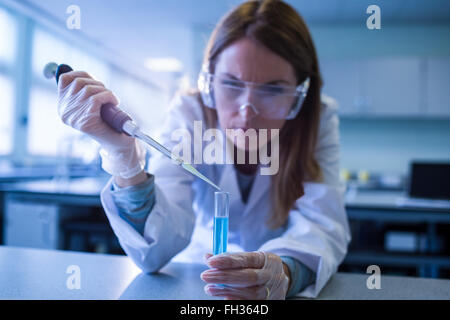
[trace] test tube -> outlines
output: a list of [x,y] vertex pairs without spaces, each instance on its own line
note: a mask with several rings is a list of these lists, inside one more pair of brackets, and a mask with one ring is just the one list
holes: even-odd
[[214,222],[213,239],[213,253],[214,255],[226,252],[227,248],[228,234],[229,205],[229,192],[215,192],[215,202],[214,200],[215,208]]

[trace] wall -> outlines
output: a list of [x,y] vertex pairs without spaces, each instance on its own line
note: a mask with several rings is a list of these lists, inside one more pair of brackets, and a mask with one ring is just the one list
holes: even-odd
[[[342,116],[340,125],[341,143],[341,167],[353,170],[363,169],[375,172],[386,173],[407,173],[409,161],[413,159],[442,160],[450,161],[450,120],[432,119],[416,119],[379,117],[381,118],[349,117]],[[322,25],[310,27],[320,59],[333,58],[354,58],[406,56],[417,57],[445,57],[450,58],[450,25],[396,25],[382,24],[382,30],[368,30],[364,25],[358,26],[352,25],[340,26]]]
[[391,119],[355,119],[341,118],[340,123],[341,155],[341,167],[355,171],[364,169],[374,172],[384,173],[403,174],[407,172],[409,161],[413,159],[430,160],[443,160],[450,161],[450,120]]

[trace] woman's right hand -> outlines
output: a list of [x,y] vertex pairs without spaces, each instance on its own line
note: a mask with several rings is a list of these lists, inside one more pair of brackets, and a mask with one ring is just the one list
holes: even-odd
[[117,148],[126,147],[132,144],[133,138],[122,133],[120,134],[109,127],[100,117],[100,110],[102,105],[108,103],[118,105],[119,101],[113,93],[105,87],[103,83],[92,78],[88,73],[81,71],[72,71],[61,75],[58,84],[58,111],[61,118],[64,123],[82,132],[87,134],[100,143],[102,147],[106,148],[111,147]]
[[111,128],[102,119],[100,115],[100,109],[103,104],[110,103],[118,106],[119,102],[115,95],[100,82],[92,78],[88,73],[81,71],[71,71],[60,76],[58,86],[58,111],[61,118],[64,123],[90,136],[101,145],[102,166],[109,174],[125,178],[131,178],[143,170],[145,163],[145,150],[141,147],[135,139],[123,133],[118,133]]

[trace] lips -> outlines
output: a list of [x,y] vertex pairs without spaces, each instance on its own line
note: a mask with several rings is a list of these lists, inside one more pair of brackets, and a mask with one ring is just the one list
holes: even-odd
[[239,127],[235,128],[232,128],[236,130],[238,129],[242,129],[244,132],[248,130],[248,129],[252,129],[251,128],[245,127]]

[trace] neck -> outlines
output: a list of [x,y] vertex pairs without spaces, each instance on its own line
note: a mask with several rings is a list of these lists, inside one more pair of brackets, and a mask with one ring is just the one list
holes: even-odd
[[258,166],[258,164],[250,164],[248,163],[250,158],[249,156],[249,152],[247,149],[245,152],[245,163],[243,164],[238,164],[237,159],[237,155],[238,151],[236,147],[234,147],[234,165],[236,169],[240,172],[244,174],[251,175],[256,173]]

